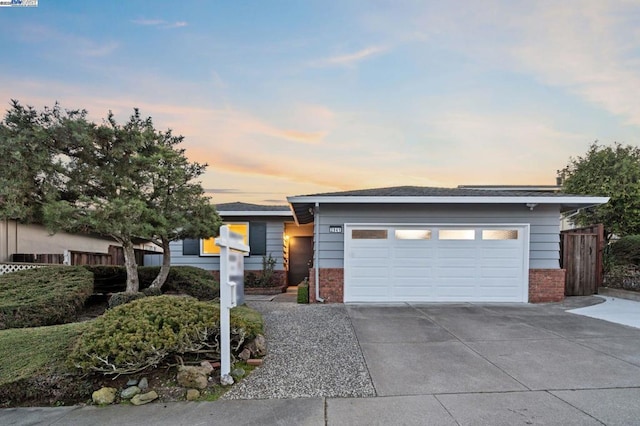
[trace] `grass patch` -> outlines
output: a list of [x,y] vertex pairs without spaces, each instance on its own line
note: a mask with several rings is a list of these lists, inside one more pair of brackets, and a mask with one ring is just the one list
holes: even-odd
[[64,371],[66,367],[66,361],[69,349],[79,334],[84,330],[86,323],[74,323],[44,327],[2,330],[0,332],[0,386],[26,379],[53,371],[55,372]]
[[93,291],[93,274],[82,267],[60,266],[45,267],[6,274],[0,276],[0,329],[43,326],[73,322],[86,301]]

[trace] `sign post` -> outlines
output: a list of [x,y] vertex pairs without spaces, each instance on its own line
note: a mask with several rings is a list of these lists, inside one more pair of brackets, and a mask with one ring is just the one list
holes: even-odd
[[220,333],[221,355],[221,384],[226,385],[233,384],[233,379],[230,375],[231,356],[230,345],[230,309],[244,302],[243,297],[244,290],[243,286],[244,272],[244,254],[249,252],[249,246],[245,245],[241,235],[230,231],[228,224],[220,227],[220,236],[216,239],[216,243],[220,248]]

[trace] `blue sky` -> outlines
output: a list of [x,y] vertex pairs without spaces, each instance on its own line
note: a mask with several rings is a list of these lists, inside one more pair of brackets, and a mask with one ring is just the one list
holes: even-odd
[[86,108],[94,120],[101,120],[111,110],[124,122],[135,106],[157,126],[184,135],[188,157],[210,165],[202,181],[216,203],[235,201],[283,204],[285,196],[350,189],[398,185],[455,186],[462,184],[554,184],[556,172],[573,156],[584,154],[591,142],[639,144],[640,126],[640,2],[635,0],[497,1],[203,1],[64,1],[40,0],[37,8],[0,8],[1,66],[0,99],[7,109],[11,98],[39,108],[57,101],[67,109]]

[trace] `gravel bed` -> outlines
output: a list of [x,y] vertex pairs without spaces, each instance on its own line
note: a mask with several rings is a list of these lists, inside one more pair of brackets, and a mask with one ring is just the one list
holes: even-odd
[[290,303],[264,302],[248,302],[251,307],[261,312],[264,317],[268,351],[262,366],[253,371],[251,375],[236,385],[220,399],[262,399],[316,397],[358,397],[375,396],[375,391],[350,320],[343,305],[302,305]]

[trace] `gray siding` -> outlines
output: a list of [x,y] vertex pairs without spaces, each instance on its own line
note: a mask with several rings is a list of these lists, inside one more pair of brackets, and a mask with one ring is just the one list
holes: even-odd
[[523,204],[512,205],[398,205],[378,204],[374,205],[336,204],[332,205],[320,205],[320,211],[316,216],[319,226],[319,268],[344,268],[344,234],[329,233],[329,225],[343,225],[347,223],[411,223],[458,224],[487,223],[530,224],[530,238],[529,265],[530,269],[559,269],[559,255],[560,207],[556,205],[539,205],[532,211]]
[[[232,222],[266,222],[267,226],[267,253],[277,260],[275,270],[284,270],[283,261],[283,250],[284,218],[278,219],[264,218],[234,218]],[[171,242],[171,264],[175,266],[194,266],[209,270],[219,270],[220,266],[220,261],[218,256],[202,256],[190,255],[184,256],[182,253],[182,241]],[[245,270],[252,271],[257,271],[262,270],[262,255],[254,256],[248,255],[244,260]]]

